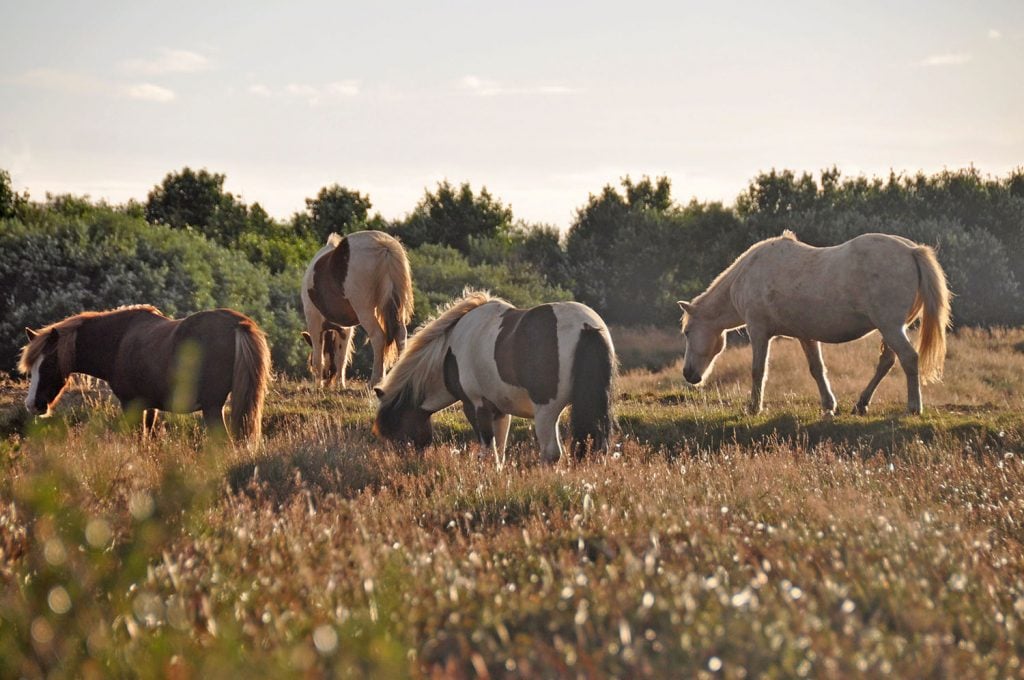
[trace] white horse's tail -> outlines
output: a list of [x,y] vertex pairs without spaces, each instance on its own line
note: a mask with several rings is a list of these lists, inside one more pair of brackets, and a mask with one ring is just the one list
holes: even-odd
[[923,245],[915,247],[913,252],[919,273],[918,293],[911,314],[911,320],[921,313],[921,327],[918,339],[919,371],[920,380],[925,383],[941,380],[946,350],[946,331],[951,326],[950,303],[950,294],[947,287],[946,277],[931,247]]
[[405,345],[406,329],[412,318],[414,305],[411,271],[405,250],[397,240],[388,236],[378,239],[384,261],[380,277],[377,284],[374,309],[378,320],[385,333],[384,365],[386,369],[394,364]]

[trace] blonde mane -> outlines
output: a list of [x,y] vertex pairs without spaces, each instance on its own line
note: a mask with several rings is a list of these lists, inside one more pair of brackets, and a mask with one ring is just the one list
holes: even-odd
[[164,316],[159,310],[151,305],[141,304],[123,306],[112,310],[97,312],[85,312],[69,317],[40,329],[23,349],[18,366],[19,371],[27,376],[34,364],[44,352],[50,332],[57,330],[58,334],[57,352],[60,371],[66,377],[73,371],[75,363],[75,351],[77,331],[86,320],[130,310],[143,310]]
[[778,236],[762,240],[753,244],[733,261],[728,267],[716,276],[704,292],[693,299],[692,304],[698,305],[707,299],[723,285],[732,281],[738,273],[742,265],[753,252],[767,245],[786,240],[800,242],[793,231],[786,229]]
[[451,301],[421,325],[410,338],[403,354],[379,386],[384,394],[381,400],[382,407],[390,406],[400,399],[404,393],[411,391],[412,403],[417,405],[421,403],[428,379],[432,372],[444,359],[445,340],[449,332],[461,318],[478,307],[491,302],[507,302],[502,299],[491,295],[488,291],[476,291],[466,288],[461,297]]

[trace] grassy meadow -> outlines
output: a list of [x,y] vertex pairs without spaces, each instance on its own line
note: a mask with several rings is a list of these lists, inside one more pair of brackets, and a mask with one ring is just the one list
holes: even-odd
[[817,392],[796,341],[775,341],[763,414],[752,418],[742,411],[749,391],[749,347],[727,349],[708,385],[698,390],[682,384],[677,334],[653,330],[616,333],[620,354],[630,367],[660,356],[651,366],[624,370],[618,384],[619,445],[612,454],[550,467],[539,465],[529,422],[514,421],[509,466],[501,472],[466,445],[469,430],[458,408],[437,415],[437,445],[421,454],[384,448],[369,433],[374,404],[363,382],[343,391],[316,392],[308,382],[276,380],[267,398],[264,446],[255,451],[207,446],[193,417],[168,417],[157,437],[144,441],[124,427],[118,409],[101,386],[81,385],[68,394],[51,419],[30,421],[22,406],[25,382],[0,382],[0,677],[143,677],[535,677],[1009,677],[1024,673],[1024,330],[964,330],[951,337],[944,382],[924,387],[925,416],[905,416],[905,383],[899,367],[881,385],[869,416],[846,415],[874,370],[878,339],[825,348],[825,360],[843,414],[825,420],[819,413]]

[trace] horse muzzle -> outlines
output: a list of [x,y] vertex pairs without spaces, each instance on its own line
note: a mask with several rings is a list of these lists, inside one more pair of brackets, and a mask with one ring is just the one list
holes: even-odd
[[690,384],[695,386],[700,384],[703,380],[703,376],[699,374],[694,374],[693,372],[684,370],[684,379]]

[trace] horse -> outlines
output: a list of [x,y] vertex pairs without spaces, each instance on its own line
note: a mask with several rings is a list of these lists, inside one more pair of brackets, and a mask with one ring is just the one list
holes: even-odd
[[511,415],[533,419],[544,462],[555,462],[563,455],[557,420],[567,405],[572,405],[571,424],[575,456],[580,459],[588,449],[607,450],[613,426],[612,394],[617,365],[611,337],[603,320],[591,309],[576,302],[556,302],[521,310],[489,293],[468,291],[452,302],[411,336],[408,348],[375,391],[380,401],[372,432],[390,441],[411,443],[421,449],[432,441],[431,415],[459,401],[479,443],[495,458],[500,468],[504,462]]
[[201,411],[206,428],[226,431],[223,409],[229,393],[232,397],[231,434],[237,439],[256,442],[261,434],[262,410],[270,372],[270,355],[265,336],[253,320],[231,309],[204,310],[179,320],[168,318],[151,305],[134,305],[108,311],[80,313],[36,331],[25,328],[29,341],[22,351],[18,369],[31,379],[24,406],[34,415],[48,416],[59,400],[73,372],[105,380],[126,413],[142,413],[143,434],[153,429],[158,410],[177,412]]
[[310,368],[317,386],[329,386],[337,375],[342,389],[346,386],[346,369],[351,359],[355,326],[362,325],[373,348],[374,360],[370,384],[377,385],[405,346],[408,326],[413,312],[413,293],[410,268],[404,248],[396,239],[380,231],[368,230],[353,233],[343,237],[332,233],[310,263],[302,280],[301,295],[307,330],[301,335],[311,347]]
[[[877,329],[882,336],[881,351],[875,373],[853,409],[853,414],[866,414],[877,386],[888,373],[898,357],[907,379],[908,411],[914,415],[922,412],[920,383],[940,379],[945,357],[946,331],[950,324],[950,297],[944,273],[932,248],[898,236],[875,233],[863,234],[839,245],[820,248],[801,243],[788,229],[780,236],[755,243],[714,280],[707,290],[691,302],[678,302],[683,311],[682,330],[685,337],[684,377],[690,384],[699,385],[710,373],[726,342],[726,332],[746,325],[753,353],[752,372],[753,384],[748,410],[755,414],[761,411],[770,342],[776,335],[798,338],[820,392],[822,411],[827,415],[834,414],[837,405],[826,375],[819,343],[848,343]],[[920,317],[921,328],[916,346],[907,338],[907,327]]]

